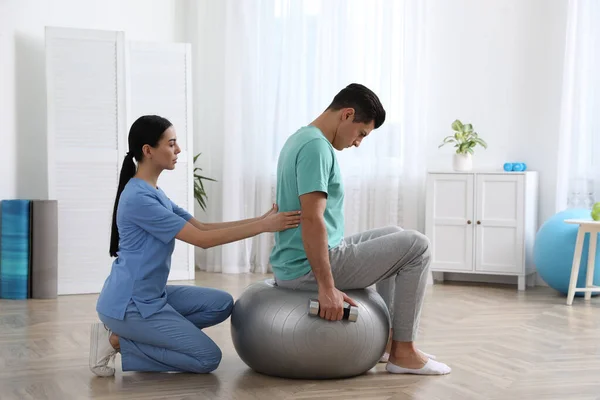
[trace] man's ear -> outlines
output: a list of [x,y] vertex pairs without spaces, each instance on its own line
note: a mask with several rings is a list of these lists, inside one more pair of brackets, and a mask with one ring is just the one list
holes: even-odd
[[348,119],[353,119],[353,118],[355,114],[355,110],[352,108],[347,108],[343,110],[342,115],[342,120],[344,121]]

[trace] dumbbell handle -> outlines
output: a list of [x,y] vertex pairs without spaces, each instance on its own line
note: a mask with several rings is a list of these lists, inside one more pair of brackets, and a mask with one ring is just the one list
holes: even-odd
[[[344,301],[343,318],[344,319],[352,322],[356,322],[358,315],[358,307],[352,306]],[[309,314],[317,317],[320,313],[320,306],[319,301],[314,299],[309,299]]]

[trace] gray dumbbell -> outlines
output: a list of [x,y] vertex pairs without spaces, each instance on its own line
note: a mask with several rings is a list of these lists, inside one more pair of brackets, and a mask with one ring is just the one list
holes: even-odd
[[[352,306],[346,302],[344,302],[343,319],[348,321],[355,322],[358,318],[358,307]],[[316,316],[320,315],[320,306],[319,301],[314,299],[309,299],[309,315]]]

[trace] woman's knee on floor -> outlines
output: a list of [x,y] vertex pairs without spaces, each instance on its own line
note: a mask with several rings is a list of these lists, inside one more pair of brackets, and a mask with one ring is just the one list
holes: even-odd
[[211,346],[210,350],[204,349],[200,351],[194,352],[191,355],[195,361],[191,367],[191,372],[196,373],[208,373],[212,372],[218,368],[222,359],[222,352],[216,344]]

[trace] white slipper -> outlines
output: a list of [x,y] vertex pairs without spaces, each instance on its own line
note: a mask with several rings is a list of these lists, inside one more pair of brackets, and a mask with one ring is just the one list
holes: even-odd
[[[389,360],[389,353],[387,352],[385,352],[382,356],[379,361],[381,363],[387,363]],[[436,356],[428,354],[420,350],[418,350],[421,354],[427,358],[435,360],[436,358]]]
[[451,368],[445,364],[431,359],[429,359],[423,367],[419,369],[414,369],[404,368],[388,362],[386,366],[386,370],[391,373],[396,374],[406,374],[429,375],[443,375],[451,373]]

